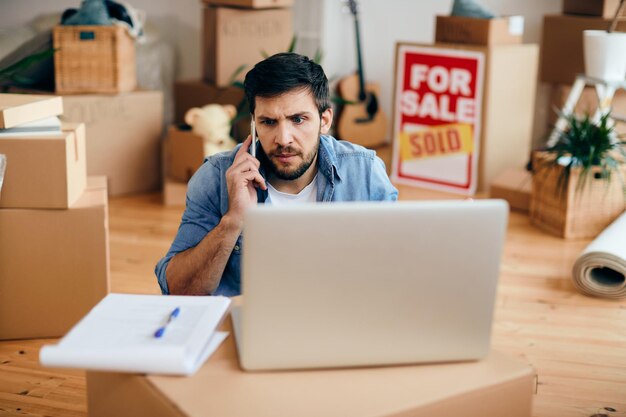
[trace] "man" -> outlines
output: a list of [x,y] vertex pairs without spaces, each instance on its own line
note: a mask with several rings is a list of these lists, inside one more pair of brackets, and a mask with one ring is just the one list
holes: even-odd
[[[258,203],[285,204],[308,202],[397,200],[397,192],[388,179],[383,162],[371,150],[326,136],[332,124],[333,112],[330,103],[328,81],[321,67],[302,55],[282,52],[257,64],[245,77],[244,86],[251,113],[255,121],[259,144],[256,158],[248,152],[252,141],[250,136],[234,150],[209,157],[189,181],[186,206],[176,238],[166,256],[157,263],[155,270],[163,294],[236,295],[240,293],[240,258],[242,247],[242,226],[246,209]],[[281,231],[277,230],[275,236],[268,236],[268,243],[274,238],[280,238]]]

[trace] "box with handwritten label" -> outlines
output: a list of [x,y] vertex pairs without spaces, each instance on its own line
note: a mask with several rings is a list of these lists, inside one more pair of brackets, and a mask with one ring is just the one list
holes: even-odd
[[230,7],[221,7],[209,6],[204,8],[203,67],[204,79],[221,87],[229,86],[234,79],[242,80],[246,72],[263,59],[265,54],[270,55],[287,50],[293,37],[292,8],[258,9],[246,9]]

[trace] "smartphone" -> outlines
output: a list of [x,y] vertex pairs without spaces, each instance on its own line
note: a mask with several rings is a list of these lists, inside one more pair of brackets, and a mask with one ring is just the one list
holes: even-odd
[[250,128],[252,140],[250,147],[250,154],[254,157],[256,157],[256,130],[254,117],[252,115],[250,126]]

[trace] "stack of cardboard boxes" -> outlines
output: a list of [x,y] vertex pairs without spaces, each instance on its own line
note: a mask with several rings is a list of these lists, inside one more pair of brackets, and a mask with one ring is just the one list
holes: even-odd
[[287,50],[293,37],[292,10],[293,0],[204,0],[202,9],[203,19],[203,80],[177,81],[174,87],[175,115],[176,125],[170,127],[164,151],[165,159],[164,205],[185,205],[186,183],[203,161],[201,139],[183,126],[185,113],[191,108],[213,103],[234,105],[244,112],[233,127],[232,136],[239,141],[244,140],[249,133],[249,118],[245,111],[244,92],[240,85],[233,85],[233,81],[242,81],[247,71],[266,56]]
[[441,48],[463,49],[482,52],[486,61],[482,102],[482,116],[478,173],[478,192],[484,192],[501,173],[511,168],[522,170],[531,154],[532,133],[539,51],[538,44],[522,44],[523,28],[523,18],[519,16],[503,17],[491,19],[481,19],[450,16],[437,16],[435,33],[436,47]]
[[[561,108],[564,104],[576,76],[584,72],[583,30],[607,30],[619,5],[620,0],[563,0],[563,15],[545,15],[543,25],[540,80],[551,85],[551,107]],[[597,95],[593,87],[586,87],[575,109],[577,113],[594,112],[597,107]],[[615,95],[612,104],[614,113],[626,116],[626,91],[618,90]],[[615,31],[626,32],[626,16],[622,16]],[[549,121],[551,125],[557,120],[557,114],[551,108]],[[626,134],[626,126],[618,124],[616,128],[619,134]]]
[[52,121],[64,111],[61,97],[11,94],[0,94],[0,154],[6,155],[6,170],[0,195],[0,339],[35,338],[61,336],[109,292],[109,267],[107,189],[106,177],[87,177],[85,124],[63,124],[59,130],[51,125],[34,127],[31,123],[47,118]]
[[113,196],[159,190],[161,180],[160,157],[163,128],[163,94],[159,91],[147,91],[137,90],[135,40],[126,29],[120,26],[67,26],[59,25],[53,29],[55,76],[55,90],[58,95],[63,95],[65,110],[63,120],[74,123],[84,123],[87,131],[87,154],[89,175],[103,175],[107,177],[109,194]]

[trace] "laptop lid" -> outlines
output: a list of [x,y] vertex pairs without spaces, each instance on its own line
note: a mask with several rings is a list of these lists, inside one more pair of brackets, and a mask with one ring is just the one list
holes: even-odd
[[245,219],[242,266],[243,302],[240,327],[237,332],[241,366],[247,370],[289,369],[469,360],[484,357],[488,351],[498,275],[508,216],[508,204],[501,200],[457,201],[310,204],[282,207],[258,206],[248,211]]

